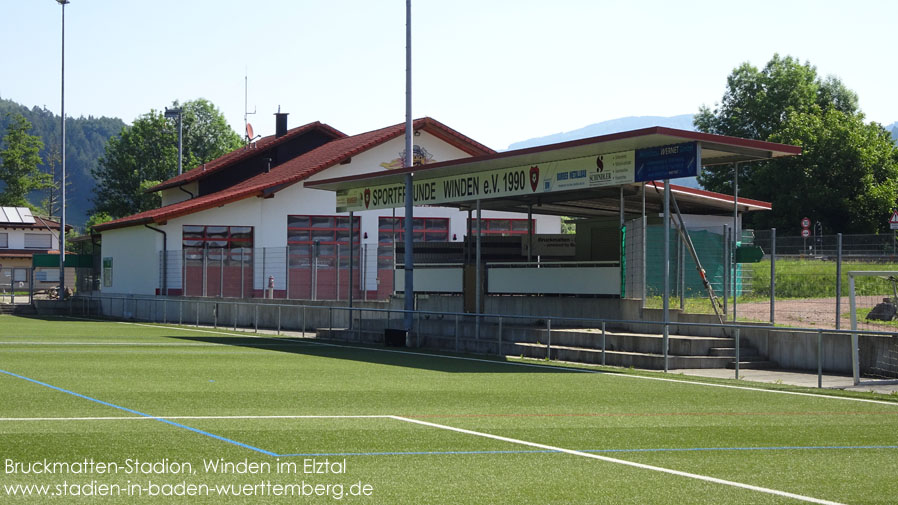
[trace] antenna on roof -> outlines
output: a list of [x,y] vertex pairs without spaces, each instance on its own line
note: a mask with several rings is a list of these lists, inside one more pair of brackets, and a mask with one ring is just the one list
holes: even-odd
[[256,107],[254,106],[253,112],[248,112],[248,73],[245,67],[245,97],[244,112],[245,134],[245,142],[249,143],[259,137],[254,136],[254,132],[252,127],[248,120],[248,115],[252,115],[256,114]]

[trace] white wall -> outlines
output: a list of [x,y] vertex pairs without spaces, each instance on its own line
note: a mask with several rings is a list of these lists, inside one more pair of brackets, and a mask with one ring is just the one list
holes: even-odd
[[25,249],[25,233],[30,234],[51,235],[51,247],[47,249],[53,249],[58,250],[58,246],[59,242],[58,237],[58,230],[49,230],[45,228],[24,229],[18,228],[4,228],[0,227],[0,233],[4,233],[8,234],[8,249]]
[[[102,247],[101,258],[113,257],[113,263],[112,286],[106,286],[106,279],[101,279],[101,291],[105,293],[126,294],[142,294],[149,295],[154,294],[159,282],[159,268],[160,260],[159,253],[162,249],[162,235],[142,226],[135,226],[105,231],[102,235]],[[169,236],[169,243],[173,238]]]
[[[162,206],[166,206],[169,205],[190,199],[190,195],[186,192],[176,187],[177,188],[166,189],[161,192]],[[198,182],[191,182],[183,185],[183,189],[194,195],[198,193]]]

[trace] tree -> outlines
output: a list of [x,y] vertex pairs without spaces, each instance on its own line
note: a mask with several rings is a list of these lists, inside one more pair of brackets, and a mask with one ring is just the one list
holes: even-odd
[[[66,223],[81,227],[87,217],[96,184],[90,170],[96,166],[97,161],[102,154],[107,140],[120,132],[125,123],[118,118],[98,117],[66,117]],[[45,172],[52,172],[47,162],[52,150],[60,150],[61,124],[60,117],[45,107],[27,107],[10,100],[0,98],[0,138],[7,127],[11,118],[21,113],[33,126],[29,133],[40,137],[44,144],[44,150],[38,153],[45,162],[39,169]],[[27,196],[31,201],[39,202],[48,196],[46,191],[40,192],[34,191]],[[58,203],[54,203],[52,215],[59,215]],[[54,191],[54,201],[58,198]],[[58,185],[58,174],[55,182]]]
[[[60,180],[61,174],[56,171],[61,159],[59,147],[57,143],[52,143],[47,147],[42,172],[51,176],[51,183],[46,189],[46,197],[42,199],[39,206],[41,211],[47,216],[51,218],[60,216],[59,210],[61,197],[60,186]],[[67,197],[66,204],[66,211],[67,219],[71,212],[71,203],[73,192],[72,170],[66,170],[65,184]]]
[[28,192],[47,188],[52,182],[52,176],[39,171],[38,166],[42,162],[38,152],[43,148],[43,143],[40,138],[28,133],[31,128],[31,124],[24,116],[15,115],[7,126],[7,132],[3,140],[5,147],[0,153],[2,160],[0,167],[0,181],[5,182],[5,187],[0,196],[0,205],[7,206],[31,206],[27,199]]
[[[176,121],[168,121],[161,111],[152,110],[135,120],[131,126],[123,128],[120,136],[111,138],[107,143],[105,153],[93,171],[98,184],[92,213],[105,213],[114,218],[158,207],[161,203],[160,195],[153,193],[146,193],[147,189],[176,175],[178,150]],[[205,163],[241,146],[241,139],[228,125],[219,110],[210,102],[203,98],[184,103],[182,107],[183,129],[183,166],[188,169]]]
[[[740,196],[773,202],[773,212],[753,213],[746,218],[747,225],[763,228],[776,227],[790,233],[798,233],[801,218],[806,216],[823,224],[824,232],[871,233],[887,229],[886,220],[898,197],[898,152],[883,127],[875,123],[866,123],[858,107],[858,96],[835,77],[819,78],[815,67],[792,58],[775,55],[761,71],[746,63],[734,70],[727,80],[727,88],[721,101],[713,110],[703,105],[694,121],[698,131],[797,145],[803,148],[802,156],[740,164],[739,169]],[[733,194],[733,170],[731,166],[706,167],[698,180],[705,189]]]

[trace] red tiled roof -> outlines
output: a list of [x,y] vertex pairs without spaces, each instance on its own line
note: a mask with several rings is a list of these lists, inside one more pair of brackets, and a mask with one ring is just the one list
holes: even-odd
[[58,250],[32,249],[0,249],[0,258],[31,258],[35,254],[59,254]]
[[[339,138],[272,168],[270,172],[259,174],[221,191],[132,215],[95,226],[94,230],[101,231],[142,224],[161,223],[174,218],[251,197],[271,194],[403,134],[405,130],[405,123],[348,137]],[[431,118],[416,119],[413,125],[416,130],[424,130],[471,155],[493,154],[493,150],[474,141]]]
[[[47,230],[48,228],[52,230],[58,230],[60,225],[59,222],[38,216],[34,216],[36,222],[32,223],[4,223],[0,224],[0,228],[5,229],[24,229]],[[74,227],[68,224],[66,226],[66,230],[70,230]]]
[[262,138],[257,141],[228,153],[216,159],[199,166],[161,183],[149,189],[149,192],[157,191],[178,186],[209,176],[215,172],[251,157],[306,133],[317,129],[335,138],[344,138],[345,134],[325,124],[317,121],[288,130],[286,134],[278,138],[273,135]]

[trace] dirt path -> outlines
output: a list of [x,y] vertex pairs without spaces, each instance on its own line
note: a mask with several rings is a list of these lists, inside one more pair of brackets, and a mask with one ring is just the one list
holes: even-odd
[[[836,297],[829,298],[776,300],[774,324],[801,327],[808,327],[834,329],[836,320]],[[736,306],[736,316],[741,319],[770,322],[770,302],[755,302],[741,303],[737,301]],[[850,329],[850,313],[849,300],[844,296],[841,300],[840,313],[840,329]],[[895,331],[895,327],[879,324],[872,324],[862,320],[858,320],[858,329]],[[876,303],[865,298],[861,307],[873,307]],[[732,306],[729,306],[729,317],[732,317]]]

